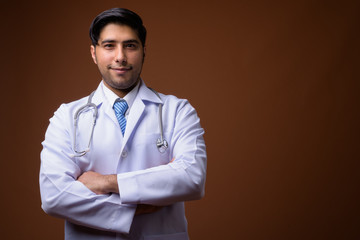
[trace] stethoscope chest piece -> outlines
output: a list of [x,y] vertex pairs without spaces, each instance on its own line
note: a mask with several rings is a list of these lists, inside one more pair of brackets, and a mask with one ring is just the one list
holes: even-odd
[[159,138],[156,143],[158,150],[160,153],[164,153],[168,147],[168,142],[166,140]]

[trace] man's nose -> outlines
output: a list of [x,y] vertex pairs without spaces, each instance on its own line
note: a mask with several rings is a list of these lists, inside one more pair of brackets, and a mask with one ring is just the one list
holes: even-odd
[[126,61],[127,61],[125,52],[123,48],[121,47],[123,46],[119,46],[116,51],[115,60],[115,62],[120,63],[123,65],[126,65]]

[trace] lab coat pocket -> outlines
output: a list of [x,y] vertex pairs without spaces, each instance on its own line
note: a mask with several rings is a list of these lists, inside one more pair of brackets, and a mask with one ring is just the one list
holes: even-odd
[[188,234],[185,232],[179,232],[181,233],[168,234],[156,235],[144,236],[144,240],[188,240]]

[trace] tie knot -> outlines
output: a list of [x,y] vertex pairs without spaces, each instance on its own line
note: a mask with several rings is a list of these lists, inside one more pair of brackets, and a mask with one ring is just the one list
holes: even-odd
[[128,108],[128,105],[126,101],[124,100],[116,100],[113,107],[115,111],[117,114],[121,114],[124,115]]

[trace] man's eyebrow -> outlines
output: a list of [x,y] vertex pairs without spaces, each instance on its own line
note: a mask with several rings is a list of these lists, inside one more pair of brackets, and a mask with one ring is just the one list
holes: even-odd
[[117,41],[109,39],[104,39],[106,40],[101,41],[101,44],[108,43],[114,43]]
[[135,43],[139,44],[139,41],[135,39],[128,39],[130,40],[126,40],[121,43]]
[[[128,40],[122,41],[122,43],[135,43],[139,44],[139,41],[135,39],[130,39]],[[101,44],[110,43],[116,43],[117,41],[110,39],[106,39],[102,41],[101,40]]]

